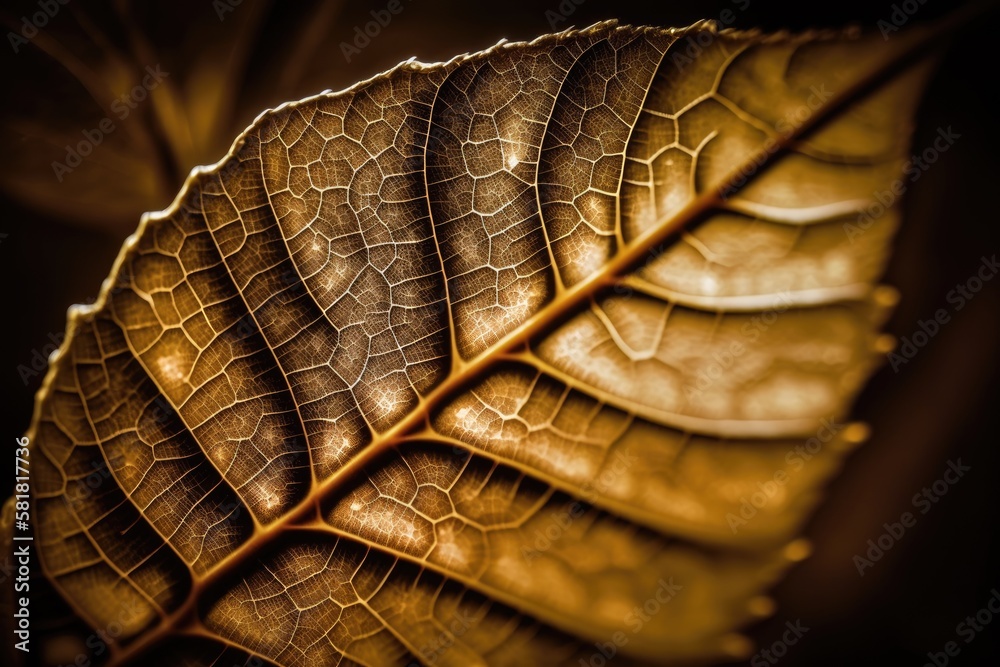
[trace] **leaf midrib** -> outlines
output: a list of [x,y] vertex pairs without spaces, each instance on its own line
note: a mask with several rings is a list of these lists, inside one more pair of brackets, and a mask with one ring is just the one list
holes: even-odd
[[[320,518],[320,505],[369,464],[423,425],[428,427],[431,412],[456,391],[482,376],[507,354],[515,351],[562,321],[603,290],[612,286],[644,257],[676,233],[709,212],[724,200],[720,195],[726,191],[738,191],[767,170],[778,157],[799,140],[825,124],[838,113],[925,57],[927,48],[964,25],[976,14],[972,10],[955,14],[918,38],[904,50],[873,67],[865,75],[817,109],[814,114],[776,143],[773,150],[762,147],[730,171],[716,186],[701,193],[670,218],[660,220],[625,246],[596,273],[567,288],[525,322],[507,334],[492,347],[462,365],[426,395],[421,397],[414,409],[389,429],[376,435],[365,449],[312,491],[295,507],[248,539],[245,543],[221,560],[202,578],[194,578],[188,600],[161,623],[141,636],[118,655],[112,664],[123,664],[174,631],[201,623],[196,611],[203,592],[224,581],[255,554],[285,533],[287,528]],[[742,176],[744,165],[759,164],[750,177]],[[743,184],[734,187],[742,178]]]

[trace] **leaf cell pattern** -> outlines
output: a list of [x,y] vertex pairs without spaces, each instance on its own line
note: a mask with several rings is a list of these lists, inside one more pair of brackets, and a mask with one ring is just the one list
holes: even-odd
[[[68,336],[41,393],[32,430],[39,548],[47,577],[93,627],[123,624],[118,659],[196,665],[576,664],[613,640],[624,664],[741,655],[748,647],[736,630],[768,610],[767,588],[807,549],[796,536],[825,483],[866,430],[844,417],[886,343],[878,333],[895,293],[877,284],[899,216],[893,207],[856,239],[842,231],[900,171],[925,66],[908,67],[865,94],[843,97],[914,44],[904,36],[890,44],[848,33],[779,34],[720,32],[705,22],[681,31],[602,24],[431,65],[409,62],[340,93],[326,93],[264,113],[217,166],[197,169],[169,210],[147,216],[125,247],[96,305],[72,309]],[[679,55],[690,37],[706,46],[694,61]],[[740,509],[766,488],[772,489],[750,519]]]

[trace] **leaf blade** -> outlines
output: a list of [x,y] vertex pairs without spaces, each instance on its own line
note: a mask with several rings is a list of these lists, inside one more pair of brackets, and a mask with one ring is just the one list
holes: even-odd
[[[357,414],[343,401],[325,407],[329,411],[314,418],[319,423],[329,424],[331,415],[336,417],[351,413],[354,424],[365,423],[371,433],[366,444],[363,437],[351,444],[342,431],[334,431],[333,442],[327,443],[331,431],[309,430],[301,407],[311,402],[307,394],[295,395],[311,388],[338,386],[334,380],[301,380],[297,385],[290,380],[294,373],[310,371],[308,363],[290,373],[280,361],[296,355],[282,355],[274,341],[288,342],[294,339],[282,336],[280,320],[283,315],[296,324],[316,323],[324,319],[340,336],[358,316],[348,307],[339,319],[331,319],[330,310],[338,303],[336,300],[323,300],[319,289],[310,289],[310,278],[317,274],[300,268],[295,273],[306,286],[308,294],[269,305],[269,302],[280,289],[283,270],[275,254],[275,261],[268,262],[268,240],[276,246],[278,238],[273,232],[281,227],[280,240],[284,242],[302,234],[302,230],[310,228],[300,221],[336,219],[336,215],[316,215],[296,209],[296,201],[304,198],[305,189],[296,196],[294,189],[301,188],[302,171],[294,184],[293,167],[285,175],[286,189],[271,184],[278,183],[284,174],[267,173],[266,169],[282,168],[293,163],[272,158],[265,163],[257,158],[265,141],[256,143],[252,133],[248,133],[238,142],[241,153],[246,162],[261,161],[262,173],[259,177],[251,168],[229,174],[226,181],[209,173],[187,183],[183,195],[201,202],[198,208],[174,209],[172,213],[155,219],[154,231],[147,231],[135,241],[131,250],[133,258],[146,258],[146,265],[135,267],[127,275],[128,287],[114,294],[110,302],[110,316],[94,311],[80,315],[74,332],[74,354],[79,350],[79,360],[74,358],[74,368],[102,366],[102,369],[89,368],[88,372],[96,378],[88,382],[98,384],[107,379],[107,349],[120,351],[128,348],[132,358],[124,361],[125,370],[117,369],[117,377],[127,377],[129,366],[139,362],[148,377],[170,401],[171,409],[176,409],[187,430],[202,442],[202,450],[209,447],[208,456],[213,465],[204,472],[207,477],[196,488],[206,485],[228,491],[227,502],[219,501],[216,511],[235,497],[239,502],[235,505],[253,514],[256,536],[246,539],[243,545],[220,556],[220,562],[234,555],[249,554],[264,543],[261,535],[276,534],[310,513],[313,501],[324,501],[342,493],[341,482],[353,483],[359,474],[374,467],[384,452],[399,444],[410,431],[428,418],[424,412],[437,406],[476,377],[487,373],[498,361],[504,361],[498,352],[513,349],[517,344],[533,340],[536,334],[556,327],[555,336],[574,321],[558,325],[564,315],[570,314],[577,305],[593,299],[599,287],[610,286],[627,267],[631,267],[656,241],[674,230],[669,223],[640,229],[626,227],[620,236],[636,239],[605,264],[603,271],[575,282],[561,295],[557,290],[543,299],[548,299],[544,311],[534,300],[537,296],[517,292],[513,298],[522,300],[512,319],[502,319],[499,326],[490,328],[485,337],[459,338],[458,329],[473,321],[475,309],[460,311],[458,328],[451,310],[451,290],[448,291],[449,322],[452,330],[451,349],[470,360],[461,360],[447,374],[440,373],[429,380],[426,375],[419,376],[426,383],[424,392],[415,391],[398,400],[400,392],[412,391],[420,383],[408,377],[408,386],[393,385],[384,373],[373,380],[364,381],[371,350],[361,357],[365,363],[350,378],[340,378],[343,385],[361,386],[357,394],[352,393]],[[731,611],[698,609],[698,612],[687,615],[688,622],[697,617],[704,624],[686,632],[700,637],[693,641],[687,636],[671,636],[665,619],[672,617],[673,611],[646,629],[646,634],[632,641],[629,650],[649,657],[668,650],[675,655],[701,656],[724,650],[728,635],[725,632],[752,615],[745,602],[775,577],[775,567],[758,567],[755,575],[744,572],[740,582],[750,581],[749,589],[737,595]],[[312,125],[303,113],[318,113],[318,110],[307,108],[312,103],[293,105],[262,120],[258,127],[263,136],[269,137],[271,146],[279,149],[278,142],[289,152],[298,140],[307,149],[316,141],[305,138]],[[546,596],[543,585],[520,591],[520,598],[504,598],[509,604],[517,601],[530,608],[531,613],[566,631],[577,630],[590,640],[606,637],[615,626],[603,625],[582,629],[585,619],[570,615],[569,620],[556,618],[572,609],[540,605],[532,596]],[[704,193],[711,194],[725,182],[730,170],[715,178],[699,198],[693,199],[677,210],[673,222],[689,220],[715,200]],[[342,467],[334,469],[322,484],[312,462],[319,459],[313,454],[332,448],[327,452],[329,461],[339,460],[337,448],[354,446],[354,454]],[[80,401],[93,431],[95,424],[122,418],[114,417],[117,406],[100,405],[106,399],[94,400],[93,394]],[[511,155],[504,154],[503,146],[493,159],[505,167],[504,171],[537,162],[537,156],[514,151]],[[486,65],[489,57],[499,60],[501,47],[477,59],[475,57],[445,65],[442,71],[450,71],[448,75]],[[434,238],[438,253],[449,257],[459,278],[468,276],[462,261],[469,260],[447,252],[447,244],[437,241],[437,230],[442,229],[435,221],[434,234],[417,235],[423,239]],[[179,544],[166,540],[176,559],[170,559],[167,552],[162,572],[183,569],[180,563],[194,560]],[[211,301],[220,283],[230,282],[244,308]],[[389,179],[363,175],[364,165],[352,166],[349,171],[352,179],[357,178],[363,192],[365,179],[380,190]],[[591,53],[592,41],[601,39],[601,30],[610,31],[609,25],[576,33],[586,46],[578,48],[579,53]],[[233,204],[243,195],[247,202],[256,200],[245,192],[264,191],[268,207],[256,206],[243,209],[248,215],[244,219],[240,207]],[[135,467],[135,461],[120,466],[105,451],[102,454],[110,467],[113,467],[115,481],[124,488],[129,483],[126,481],[126,468]],[[315,336],[320,341],[311,343],[320,350],[331,348],[330,330],[324,326],[314,327]],[[249,413],[257,423],[245,423],[232,407],[241,401],[258,406]],[[531,197],[525,191],[503,185],[511,181],[505,175],[496,190],[517,192],[514,200],[523,200],[529,210]],[[543,54],[560,40],[571,41],[568,36],[544,39],[527,46]],[[175,295],[169,304],[160,295],[176,288],[178,275],[191,284],[185,287],[181,299]],[[469,186],[446,178],[427,182],[430,191],[430,183],[445,183],[475,200],[475,193],[468,193]],[[461,219],[477,209],[475,202],[470,209],[455,208],[457,218],[445,206],[442,210],[447,220]],[[660,211],[642,214],[633,212],[628,217],[633,220],[661,221],[664,215]],[[564,378],[574,377],[589,360],[579,359],[579,367],[561,369]],[[860,380],[857,376],[847,391],[840,394],[836,403],[843,406]],[[512,228],[504,224],[517,223],[518,213],[497,224],[501,235]],[[92,385],[78,375],[74,380],[80,397],[88,393],[84,388]],[[458,116],[471,133],[475,125],[475,113]],[[544,116],[551,115],[536,98],[525,103]],[[754,36],[730,36],[734,42],[747,39],[759,47],[767,42]],[[250,332],[239,332],[241,322],[246,322],[243,310],[253,316]],[[491,86],[503,79],[485,77],[485,90],[479,92],[488,99]],[[691,576],[714,584],[713,572],[708,569]],[[175,248],[173,265],[155,257],[164,257],[163,248]],[[330,371],[350,372],[352,359],[342,355],[343,364]],[[386,507],[380,514],[369,519],[369,524],[383,521],[393,511]],[[439,208],[452,200],[446,195],[431,200],[431,216],[436,202]],[[280,390],[254,393],[253,382],[260,382],[259,387],[279,387]],[[225,351],[209,350],[208,345],[224,338]],[[303,458],[309,461],[309,480],[302,479],[301,469]],[[343,534],[357,537],[369,525],[362,524]],[[163,332],[166,322],[179,332],[168,340]],[[378,145],[386,145],[386,135],[374,132],[372,140]],[[496,586],[481,591],[499,597],[503,589]],[[501,239],[508,250],[522,237]],[[294,265],[296,249],[286,245],[285,252]],[[84,333],[76,334],[86,326],[94,328],[87,343]],[[537,138],[532,143],[538,145],[539,156],[544,154],[544,140]],[[548,241],[544,244],[551,262],[556,255]],[[371,84],[392,86],[391,76]],[[475,259],[475,251],[481,245],[473,241],[468,253]],[[200,351],[192,341],[206,340],[206,348]],[[361,136],[355,140],[364,143],[364,132],[370,127],[366,118]],[[208,408],[212,403],[223,406],[223,414]],[[620,385],[617,392],[605,389],[602,397],[622,393]],[[185,256],[197,270],[182,267]],[[869,323],[871,330],[877,327],[878,317],[871,317]],[[88,349],[100,351],[96,358],[83,353]],[[489,208],[491,195],[483,195],[482,203]],[[339,105],[344,99],[335,95],[328,100]],[[272,194],[289,190],[283,201]],[[631,347],[623,338],[616,343],[620,348]],[[602,607],[612,611],[622,606],[612,603]],[[207,579],[195,584],[191,590],[199,591]],[[472,291],[471,301],[481,298],[481,292]],[[395,75],[414,71],[413,68],[401,68]],[[755,151],[744,151],[744,164]],[[446,569],[441,572],[451,578],[458,574]],[[730,37],[718,37],[715,43],[724,44]],[[540,197],[535,200],[538,212],[543,210]],[[498,285],[496,295],[498,308],[502,291]],[[442,256],[442,265],[448,275],[448,262]],[[133,488],[128,501],[138,501]],[[279,131],[275,126],[280,115],[283,126]],[[99,329],[115,325],[118,332]],[[297,214],[301,220],[288,222],[289,217]],[[470,292],[467,288],[455,289],[456,294]],[[578,391],[587,388],[576,378]],[[773,551],[769,560],[773,562],[780,560]],[[564,73],[571,70],[572,65],[559,67]],[[433,123],[433,110],[428,114],[428,125]],[[526,283],[515,280],[509,284],[515,287]],[[688,608],[687,604],[675,605],[669,609]],[[53,489],[47,491],[54,499],[59,493]],[[394,247],[399,244],[394,237],[391,243],[382,243]],[[387,266],[391,264],[378,259],[373,262]],[[270,358],[277,369],[261,359]],[[324,439],[323,446],[316,446],[316,439]],[[221,572],[230,568],[216,567],[213,572]],[[374,246],[368,241],[363,244],[366,250]],[[360,86],[356,93],[370,94]],[[278,324],[268,327],[268,317]],[[537,352],[545,356],[544,343]],[[101,440],[97,434],[86,441]],[[433,109],[440,98],[436,91]],[[440,356],[430,352],[432,362]],[[387,548],[387,538],[383,538],[381,546]],[[212,421],[197,418],[212,415]],[[709,145],[700,140],[695,147]],[[362,316],[362,327],[370,322]],[[264,452],[256,444],[263,440]],[[646,279],[655,278],[647,270]],[[806,433],[800,425],[796,433]],[[382,405],[383,394],[390,394]],[[712,636],[701,639],[701,632]],[[473,331],[484,328],[477,323]],[[630,397],[634,405],[639,396]],[[421,356],[418,365],[428,360]],[[524,256],[526,252],[514,253],[515,256]],[[535,169],[535,179],[542,171]],[[462,280],[448,284],[462,285]],[[56,446],[47,443],[54,453]],[[242,232],[234,227],[238,221]],[[183,242],[177,240],[178,229]],[[704,432],[703,424],[695,428]],[[516,50],[506,46],[507,53]],[[716,599],[725,597],[720,591]],[[399,344],[400,352],[407,346]],[[212,362],[211,355],[220,356]],[[286,463],[274,463],[288,458]],[[127,580],[131,574],[120,576]],[[347,112],[343,119],[346,128]],[[336,442],[337,438],[344,438],[343,442]],[[277,491],[283,487],[285,495]],[[608,624],[616,619],[605,619]],[[258,270],[263,263],[265,271]],[[364,450],[359,443],[368,445]],[[607,300],[600,303],[603,309]]]

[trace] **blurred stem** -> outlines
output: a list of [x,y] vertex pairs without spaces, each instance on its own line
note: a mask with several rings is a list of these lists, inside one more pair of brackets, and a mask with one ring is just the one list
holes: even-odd
[[[147,128],[151,137],[161,182],[164,184],[167,195],[178,190],[188,168],[193,167],[193,146],[189,124],[184,104],[175,82],[168,78],[161,81],[154,90],[149,90],[149,98],[152,103],[152,113],[142,114],[148,119]],[[127,0],[117,0],[114,5],[125,30],[135,69],[145,65],[156,67],[162,63],[155,49],[138,26]],[[143,70],[139,69],[138,77]]]
[[339,14],[343,5],[340,0],[320,0],[319,7],[311,14],[306,16],[302,19],[306,24],[303,29],[293,51],[287,59],[278,80],[277,98],[284,99],[293,96],[295,88],[301,80],[308,65],[312,60],[318,48],[328,33],[328,27],[335,16]]
[[[31,42],[60,65],[80,83],[98,106],[110,117],[112,115],[111,104],[114,100],[114,95],[111,87],[106,79],[92,69],[82,60],[78,58],[47,32],[41,30],[33,38]],[[4,13],[2,21],[13,30],[19,29],[19,24]]]
[[242,5],[247,16],[239,27],[230,56],[226,63],[224,81],[228,82],[228,89],[219,99],[218,108],[211,125],[212,130],[209,136],[216,137],[221,133],[230,131],[236,120],[235,116],[238,99],[238,92],[242,87],[247,71],[247,67],[264,18],[270,7],[270,0],[261,1]]

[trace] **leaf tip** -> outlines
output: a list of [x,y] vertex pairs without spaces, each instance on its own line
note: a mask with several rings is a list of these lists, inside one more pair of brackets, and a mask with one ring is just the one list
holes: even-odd
[[772,597],[765,595],[761,595],[751,599],[748,603],[748,612],[756,618],[761,619],[771,616],[776,611],[776,605],[775,601]]
[[753,651],[754,645],[749,638],[744,635],[737,633],[731,633],[722,637],[720,650],[728,657],[739,660],[749,658]]
[[879,354],[888,354],[894,350],[897,342],[895,336],[887,333],[883,333],[876,338],[873,344],[873,351]]
[[843,440],[845,444],[853,447],[861,444],[867,441],[871,435],[871,428],[866,422],[855,422],[847,426],[843,434]]
[[786,560],[793,563],[803,561],[811,555],[812,549],[812,544],[808,539],[800,538],[791,542],[784,548],[783,553]]
[[887,309],[894,308],[899,302],[900,298],[900,294],[899,290],[892,286],[883,284],[876,287],[872,293],[872,299],[877,306]]

